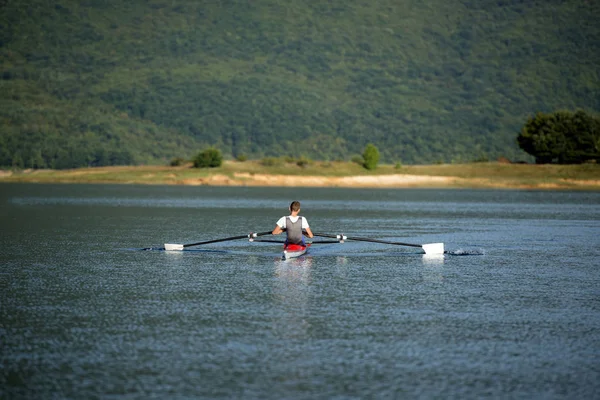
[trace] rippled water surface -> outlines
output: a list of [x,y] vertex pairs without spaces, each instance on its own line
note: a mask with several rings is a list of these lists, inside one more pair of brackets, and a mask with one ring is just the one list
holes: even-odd
[[[0,399],[93,398],[246,398],[250,399],[383,398],[493,398],[600,399],[600,193],[570,192],[431,190],[291,189],[85,185],[1,185],[0,190]],[[297,260],[281,261],[279,244],[239,240],[189,248],[181,253],[139,249],[171,243],[189,243],[271,230],[293,199],[300,200],[313,231],[421,244],[444,242],[448,253],[441,257],[425,257],[419,248],[360,242],[313,244],[310,254]]]

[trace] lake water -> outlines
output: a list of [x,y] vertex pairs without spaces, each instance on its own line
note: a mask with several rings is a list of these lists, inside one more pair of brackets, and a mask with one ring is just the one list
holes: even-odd
[[[307,399],[489,398],[600,399],[600,193],[480,190],[413,190],[180,187],[166,186],[0,184],[0,399],[104,398],[155,399],[180,398]],[[280,245],[240,240],[190,248],[183,252],[141,251],[144,247],[161,247],[165,242],[182,244],[271,230],[294,199],[298,199],[313,231],[415,243],[444,242],[448,253],[441,257],[425,257],[419,248],[356,242],[313,245],[309,256],[282,262]]]

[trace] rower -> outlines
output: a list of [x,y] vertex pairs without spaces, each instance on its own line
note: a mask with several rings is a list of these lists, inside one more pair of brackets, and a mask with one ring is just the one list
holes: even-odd
[[282,217],[277,221],[276,226],[272,232],[273,235],[278,235],[285,231],[287,235],[286,244],[299,244],[306,245],[303,232],[306,232],[306,234],[309,238],[313,238],[313,234],[306,218],[298,215],[300,211],[300,201],[293,201],[290,205],[289,209],[291,215]]

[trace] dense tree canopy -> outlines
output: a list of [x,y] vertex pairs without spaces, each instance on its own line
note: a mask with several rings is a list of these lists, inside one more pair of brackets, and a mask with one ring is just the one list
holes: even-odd
[[305,1],[262,0],[254,1],[114,0],[10,0],[0,5],[0,166],[47,167],[59,168],[130,163],[166,163],[176,157],[192,158],[201,148],[215,147],[227,158],[292,156],[328,160],[352,158],[371,142],[380,149],[382,161],[407,163],[456,162],[503,156],[512,159],[527,157],[517,146],[513,138],[528,114],[562,109],[600,110],[599,81],[600,50],[599,11],[597,3],[584,0],[532,2],[517,0],[489,1],[457,0]]
[[582,111],[573,112],[559,111],[550,114],[539,113],[528,119],[517,139],[519,146],[525,151],[535,157],[537,163],[549,163],[556,162],[562,164],[585,162],[591,160],[600,161],[600,118],[589,115]]

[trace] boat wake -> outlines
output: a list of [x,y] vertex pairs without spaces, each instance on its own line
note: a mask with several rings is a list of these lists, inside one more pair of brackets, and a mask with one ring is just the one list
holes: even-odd
[[485,255],[485,250],[480,248],[476,249],[467,249],[459,248],[459,249],[451,251],[447,251],[446,254],[458,256],[462,256],[481,255]]

